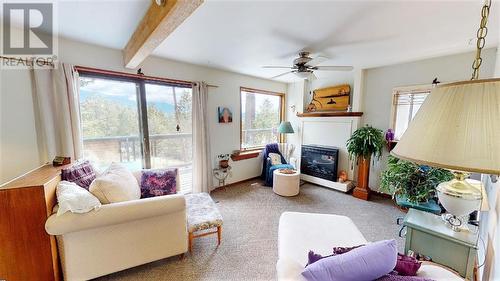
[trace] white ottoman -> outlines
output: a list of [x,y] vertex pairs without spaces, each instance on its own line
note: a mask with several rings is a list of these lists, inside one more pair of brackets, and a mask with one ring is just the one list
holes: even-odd
[[296,171],[292,174],[286,174],[280,173],[279,169],[273,171],[273,191],[277,194],[283,196],[294,196],[298,194],[300,189],[300,172]]
[[308,251],[312,250],[321,255],[330,255],[333,247],[344,247],[361,245],[367,243],[367,241],[350,218],[341,215],[288,212],[281,213],[279,224],[278,240],[277,281],[304,281],[305,279],[301,274],[308,260]]
[[[308,260],[308,251],[312,250],[317,253],[323,255],[330,255],[333,247],[345,247],[361,245],[367,243],[367,241],[350,218],[345,216],[328,214],[303,213],[295,212],[283,212],[280,218],[278,232],[278,260],[276,265],[278,281],[307,281],[301,274]],[[465,281],[457,274],[452,272],[451,270],[437,264],[428,262],[424,262],[416,275],[419,276],[441,281]]]

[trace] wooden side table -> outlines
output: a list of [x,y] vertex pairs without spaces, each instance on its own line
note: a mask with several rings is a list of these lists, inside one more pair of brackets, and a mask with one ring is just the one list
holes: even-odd
[[472,232],[456,232],[445,225],[440,216],[414,209],[410,209],[405,217],[404,224],[407,228],[405,247],[405,254],[410,250],[429,257],[435,262],[446,266],[456,271],[462,276],[469,280],[473,280],[474,266],[477,254],[477,248],[478,234],[474,227],[470,226]]

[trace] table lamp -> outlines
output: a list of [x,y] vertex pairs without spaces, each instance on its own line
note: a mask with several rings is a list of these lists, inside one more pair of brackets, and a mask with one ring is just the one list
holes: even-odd
[[396,157],[417,163],[452,170],[455,176],[451,181],[440,183],[436,189],[439,200],[449,214],[441,216],[451,228],[456,231],[467,230],[468,215],[474,211],[487,209],[487,201],[484,188],[480,182],[466,179],[469,172],[482,173],[496,175],[500,174],[500,78],[484,80],[478,80],[480,67],[482,62],[481,53],[484,46],[487,32],[487,23],[491,5],[491,1],[487,0],[481,9],[481,20],[480,27],[477,33],[477,48],[476,57],[472,65],[473,71],[471,80],[441,85],[435,87],[425,101],[396,146],[390,153]]

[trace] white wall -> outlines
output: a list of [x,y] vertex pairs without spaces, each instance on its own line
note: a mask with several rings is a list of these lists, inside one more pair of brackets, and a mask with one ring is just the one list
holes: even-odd
[[[368,124],[385,131],[390,127],[390,121],[392,97],[392,91],[394,87],[427,84],[431,84],[432,80],[436,77],[442,82],[448,82],[460,80],[469,80],[472,72],[471,65],[476,53],[470,52],[466,53],[436,58],[407,63],[376,68],[366,70],[364,75],[362,100],[363,112],[362,124]],[[483,51],[483,62],[480,73],[480,78],[489,78],[493,76],[495,64],[495,49],[487,49]],[[380,161],[372,165],[370,172],[370,189],[379,190],[380,174],[386,166],[388,154],[386,150]]]
[[[489,200],[490,210],[486,213],[482,213],[481,220],[481,237],[484,242],[484,248],[481,242],[479,246],[479,256],[480,262],[482,261],[485,256],[484,265],[480,270],[481,276],[481,280],[485,281],[494,280],[500,280],[500,198],[500,177],[495,184],[491,180],[489,176],[483,175],[483,181]],[[500,43],[497,51],[496,58],[495,77],[500,77]],[[500,9],[498,13],[500,14]]]
[[34,118],[33,101],[31,91],[30,73],[26,70],[0,70],[0,184],[10,179],[40,166],[42,160],[39,155],[38,150],[37,136]]
[[[239,91],[241,86],[285,93],[286,89],[286,84],[239,74],[153,57],[149,57],[141,66],[143,72],[147,75],[194,81],[205,81],[219,88],[209,88],[209,111],[212,115],[210,126],[212,154],[214,166],[216,162],[216,154],[227,153],[240,148],[240,95]],[[0,70],[2,87],[1,140],[0,168],[1,166],[0,183],[4,182],[27,171],[36,167],[40,164],[34,128],[34,119],[29,76],[28,71],[16,70]],[[123,69],[122,51],[82,43],[60,38],[59,43],[59,61],[84,66],[135,73],[135,70]],[[261,157],[231,163],[233,174],[226,183],[239,181],[261,175]],[[217,106],[227,106],[233,111],[233,124],[218,124],[217,119]],[[13,156],[19,154],[17,158]]]

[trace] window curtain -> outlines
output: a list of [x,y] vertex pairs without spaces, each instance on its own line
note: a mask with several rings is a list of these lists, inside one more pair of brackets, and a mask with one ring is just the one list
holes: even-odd
[[193,193],[210,192],[212,188],[212,166],[210,144],[208,106],[208,85],[204,82],[193,83],[192,96],[192,107],[193,129],[193,187],[192,189]]
[[79,105],[79,75],[72,65],[63,63],[59,63],[56,67],[49,69],[32,69],[32,76],[35,112],[37,116],[36,125],[39,137],[38,141],[39,143],[40,156],[47,162],[52,160],[56,156],[69,156],[73,161],[81,158],[83,149]]

